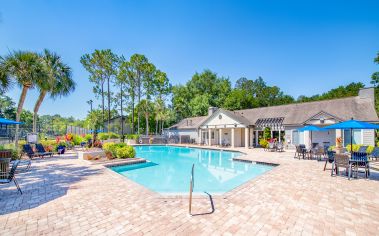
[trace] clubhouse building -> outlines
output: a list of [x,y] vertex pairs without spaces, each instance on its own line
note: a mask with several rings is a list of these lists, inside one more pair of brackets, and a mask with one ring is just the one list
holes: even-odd
[[[350,130],[334,130],[314,132],[305,131],[301,133],[298,129],[307,125],[315,125],[321,127],[348,120],[352,118],[358,120],[374,123],[379,123],[378,116],[375,109],[375,103],[374,88],[365,88],[360,90],[358,96],[336,99],[267,107],[231,111],[219,108],[210,107],[207,116],[203,116],[186,118],[166,130],[166,134],[170,140],[174,140],[178,143],[196,143],[211,146],[229,145],[232,147],[259,147],[259,141],[263,136],[263,131],[266,127],[270,128],[271,137],[284,143],[286,148],[294,148],[295,145],[304,144],[308,147],[313,144],[328,145],[335,145],[336,137],[342,137],[346,146],[350,141]],[[353,130],[353,143],[368,145],[375,145],[375,130]]]

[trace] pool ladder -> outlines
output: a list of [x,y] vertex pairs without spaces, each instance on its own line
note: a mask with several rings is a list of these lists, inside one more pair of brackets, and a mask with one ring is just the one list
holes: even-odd
[[192,204],[192,196],[194,185],[194,163],[192,166],[191,172],[190,185],[189,200],[189,213],[191,216]]

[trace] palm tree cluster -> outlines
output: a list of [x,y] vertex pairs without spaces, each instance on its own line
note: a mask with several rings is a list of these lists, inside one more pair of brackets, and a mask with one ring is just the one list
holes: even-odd
[[[161,71],[143,55],[139,54],[134,54],[127,60],[123,55],[119,56],[113,53],[109,48],[105,50],[96,50],[90,54],[86,54],[81,57],[81,62],[84,67],[89,73],[89,78],[90,82],[94,83],[93,91],[99,97],[101,97],[102,123],[105,124],[105,109],[107,111],[108,131],[109,129],[112,102],[119,106],[121,117],[123,117],[123,113],[126,108],[130,112],[131,128],[132,133],[141,133],[141,117],[145,118],[146,127],[145,132],[149,135],[149,118],[154,115],[156,124],[155,133],[159,133],[163,128],[164,123],[168,116],[168,112],[165,105],[167,97],[171,90],[171,85],[165,73]],[[137,128],[135,124],[135,118],[137,115]],[[107,109],[105,107],[105,98],[107,101]],[[121,125],[123,131],[123,123],[121,119]],[[128,106],[124,105],[128,102]]]
[[[19,86],[22,90],[19,100],[16,113],[16,121],[20,121],[20,118],[27,93],[30,89],[37,88],[39,91],[39,96],[34,106],[33,123],[33,132],[36,132],[37,115],[42,103],[47,95],[54,99],[58,97],[65,96],[74,91],[76,84],[72,78],[72,70],[68,65],[64,63],[59,55],[46,49],[41,53],[26,51],[14,51],[3,57],[0,56],[0,90],[3,92],[9,90],[15,84]],[[16,125],[15,141],[17,147],[19,125]]]

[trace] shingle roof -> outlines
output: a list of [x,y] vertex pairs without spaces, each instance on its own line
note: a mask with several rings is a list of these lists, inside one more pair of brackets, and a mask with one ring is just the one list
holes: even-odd
[[287,125],[290,124],[301,124],[313,116],[321,112],[325,112],[330,114],[343,120],[347,120],[353,118],[358,120],[375,122],[379,121],[375,108],[374,102],[370,99],[365,99],[358,97],[350,97],[338,99],[310,102],[276,106],[233,111],[249,120],[250,124],[254,124],[258,119],[267,118],[284,117],[283,124]]
[[[244,123],[254,126],[258,119],[273,118],[284,117],[283,124],[286,125],[298,125],[303,123],[312,117],[322,112],[332,115],[339,119],[344,120],[353,119],[369,122],[379,122],[378,116],[375,110],[375,105],[373,100],[366,98],[356,97],[351,97],[329,100],[293,104],[267,107],[232,111],[219,109],[235,118],[245,121]],[[198,128],[209,116],[202,116],[200,117],[193,117],[184,119],[177,124],[169,128],[188,129]]]
[[197,129],[201,124],[208,116],[197,116],[199,117],[194,117],[186,118],[182,120],[178,123],[168,128],[171,129]]

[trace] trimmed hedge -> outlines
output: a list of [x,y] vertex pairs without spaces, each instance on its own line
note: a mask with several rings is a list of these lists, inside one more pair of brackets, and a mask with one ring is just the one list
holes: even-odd
[[113,158],[123,158],[121,159],[128,158],[134,158],[136,153],[135,152],[134,148],[132,146],[128,146],[124,143],[118,143],[108,142],[103,145],[103,150],[107,153],[111,154]]

